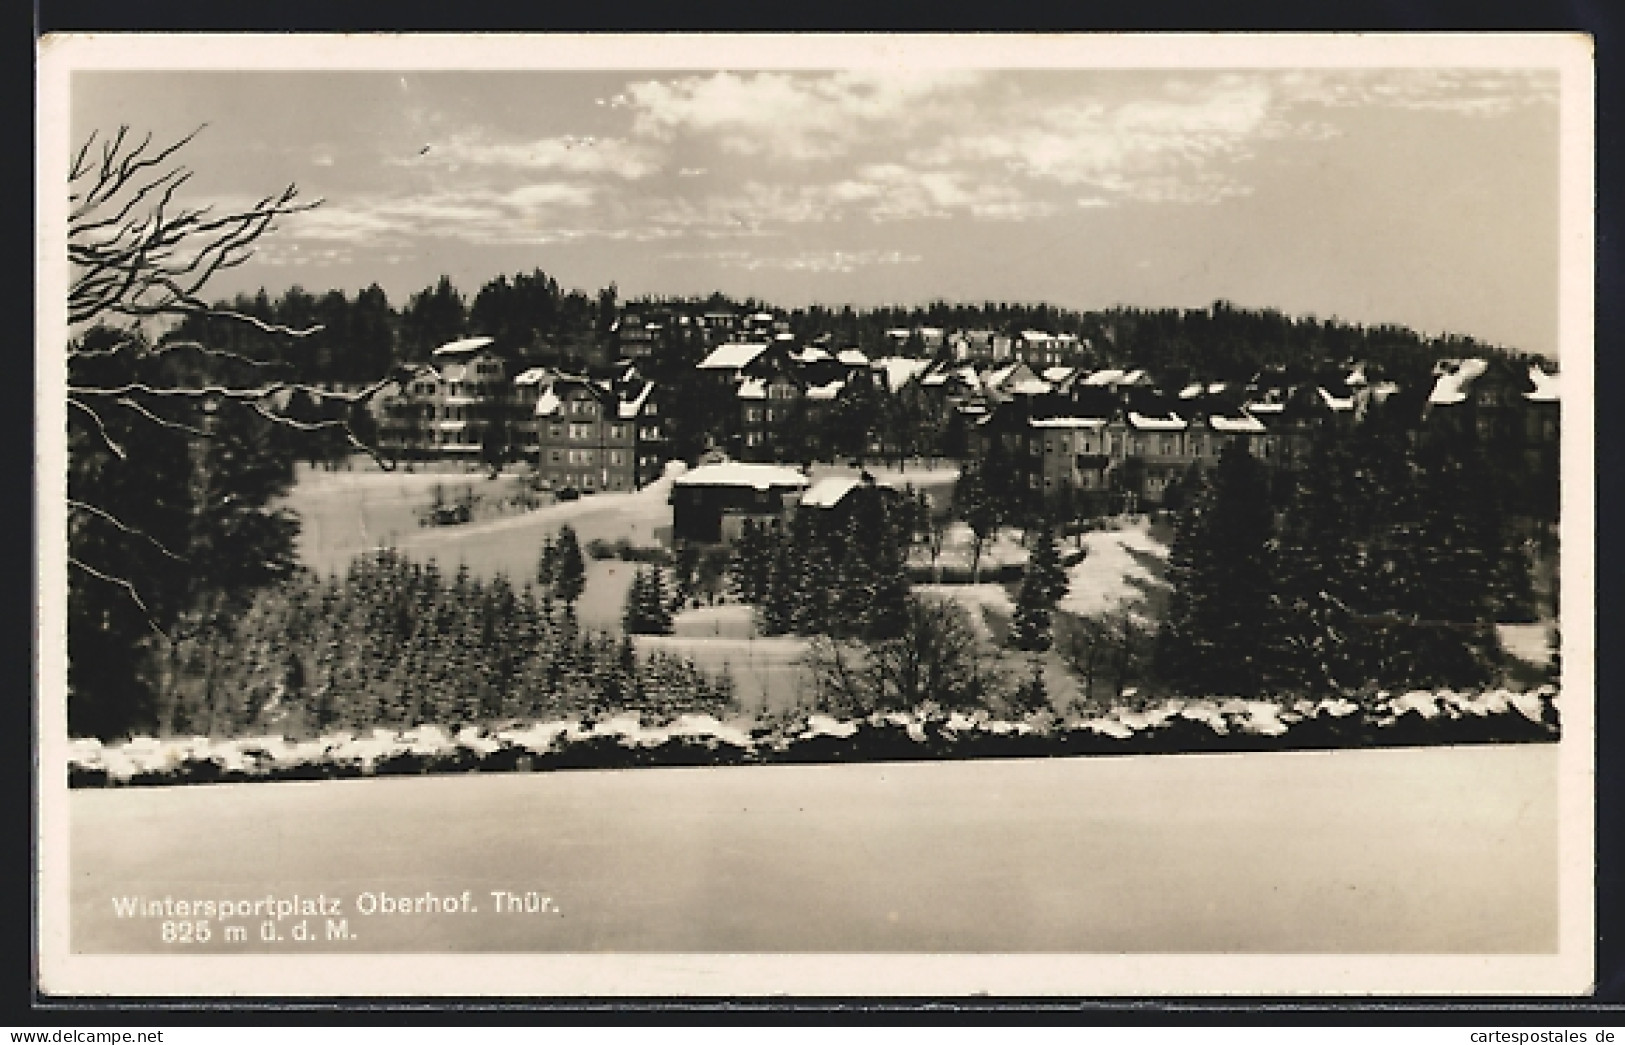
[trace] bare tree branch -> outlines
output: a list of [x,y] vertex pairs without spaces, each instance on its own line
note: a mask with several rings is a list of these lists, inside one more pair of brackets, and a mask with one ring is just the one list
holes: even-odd
[[106,583],[121,588],[141,611],[149,627],[160,636],[167,639],[167,635],[154,619],[154,616],[134,586],[127,580],[110,575],[88,565],[70,554],[67,561],[71,567],[76,567],[87,574]]
[[107,431],[104,423],[99,413],[84,403],[77,400],[70,396],[67,404],[89,415],[95,424],[100,436],[111,451],[122,460],[127,459],[127,453],[121,445],[113,439]]
[[181,431],[202,438],[210,438],[210,434],[201,428],[170,420],[162,417],[135,400],[126,397],[122,397],[116,400],[117,404],[140,414],[145,418],[162,427]]
[[186,558],[170,549],[151,535],[124,522],[109,512],[90,504],[70,498],[67,503],[70,508],[80,510],[103,520],[129,535],[141,538],[150,543],[168,558],[181,562],[188,562]]

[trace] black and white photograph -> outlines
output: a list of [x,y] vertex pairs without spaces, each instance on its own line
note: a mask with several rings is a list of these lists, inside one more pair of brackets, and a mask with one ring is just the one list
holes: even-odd
[[1593,942],[1592,49],[1575,35],[1015,35],[175,36],[49,36],[40,43],[37,558],[40,989],[63,996],[1576,994],[1591,988]]

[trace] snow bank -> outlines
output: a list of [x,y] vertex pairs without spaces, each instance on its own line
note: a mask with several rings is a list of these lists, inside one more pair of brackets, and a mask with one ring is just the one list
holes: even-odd
[[1085,719],[1004,721],[982,710],[945,712],[934,708],[886,712],[845,720],[821,713],[806,714],[775,726],[746,726],[692,713],[663,724],[646,724],[632,713],[591,721],[563,720],[516,723],[497,729],[468,725],[453,733],[434,725],[399,731],[381,729],[359,736],[344,732],[299,741],[273,736],[228,739],[137,737],[118,745],[80,738],[69,745],[70,786],[111,786],[442,772],[531,770],[792,761],[849,761],[1264,750],[1544,741],[1558,737],[1557,690],[1549,685],[1531,693],[1500,689],[1474,693],[1440,690],[1283,702],[1221,698],[1171,701],[1137,710],[1123,708]]

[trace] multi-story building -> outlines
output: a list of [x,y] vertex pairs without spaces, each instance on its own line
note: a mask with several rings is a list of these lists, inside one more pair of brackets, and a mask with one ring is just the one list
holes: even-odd
[[655,385],[633,374],[618,381],[590,379],[579,375],[557,375],[538,397],[533,410],[537,444],[536,465],[539,474],[555,489],[571,489],[586,493],[636,490],[659,476],[663,464],[665,438]]
[[485,448],[490,427],[504,420],[508,387],[503,360],[491,350],[493,338],[479,337],[450,342],[434,350],[431,362],[414,368],[409,379],[374,398],[373,406],[378,426],[380,451],[398,457],[448,456],[473,458]]

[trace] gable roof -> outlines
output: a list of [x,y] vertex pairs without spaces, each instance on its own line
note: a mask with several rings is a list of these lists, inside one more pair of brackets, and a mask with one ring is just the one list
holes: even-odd
[[1548,373],[1536,365],[1530,365],[1528,375],[1534,387],[1532,391],[1524,393],[1524,398],[1532,402],[1556,402],[1560,400],[1560,375]]
[[700,370],[739,370],[754,360],[766,350],[766,344],[756,343],[735,342],[719,346],[697,365]]
[[471,354],[492,344],[495,340],[490,337],[473,337],[446,343],[433,350],[432,355],[438,358],[443,358],[451,356]]
[[676,477],[673,481],[676,486],[746,486],[759,490],[767,490],[777,487],[792,487],[803,488],[812,484],[809,479],[794,469],[778,465],[745,463],[731,461],[698,466]]

